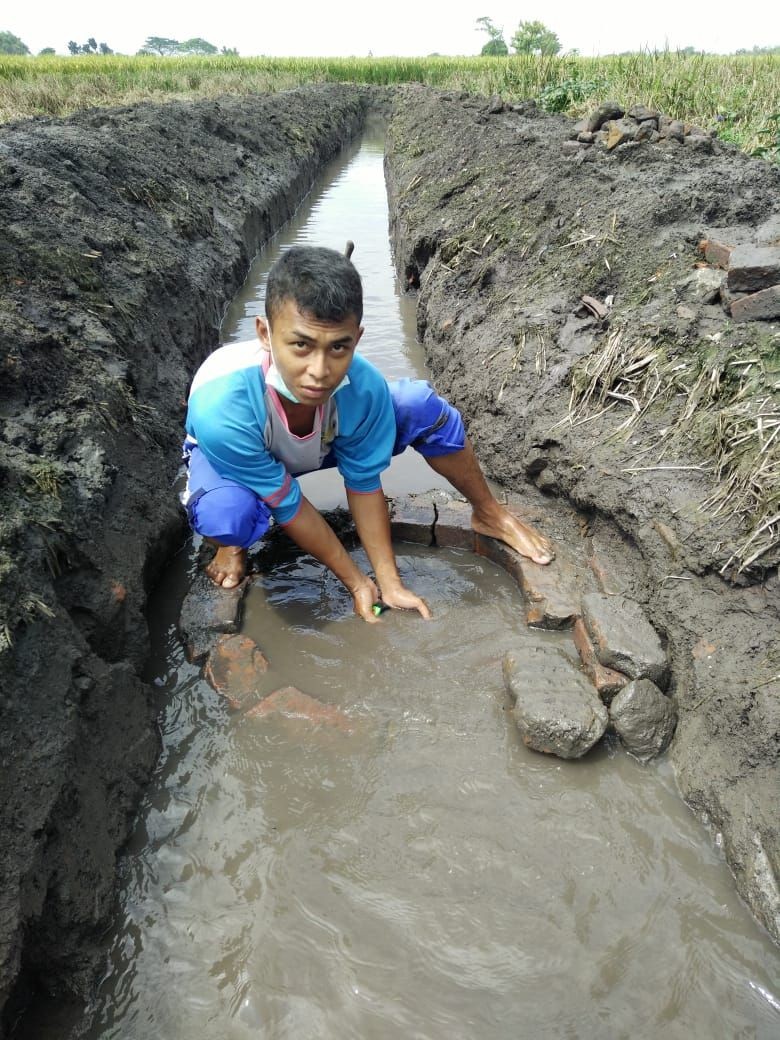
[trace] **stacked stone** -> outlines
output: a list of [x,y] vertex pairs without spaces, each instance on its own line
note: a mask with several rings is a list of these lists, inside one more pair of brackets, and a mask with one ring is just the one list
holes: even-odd
[[204,676],[210,684],[225,700],[231,711],[255,719],[273,716],[288,723],[312,726],[349,737],[360,730],[359,721],[352,718],[335,705],[322,702],[292,686],[284,686],[269,693],[262,682],[269,670],[269,661],[252,638],[239,633],[242,604],[249,582],[247,578],[234,589],[216,588],[202,572],[197,576],[183,602],[179,622],[179,629],[185,641],[188,657],[192,662],[204,662]]
[[747,244],[734,246],[710,239],[704,239],[699,244],[699,248],[708,264],[713,268],[722,269],[727,273],[720,278],[719,293],[725,308],[735,321],[772,320],[780,318],[780,248]]
[[637,603],[618,593],[605,591],[604,576],[595,562],[591,570],[580,566],[560,548],[554,562],[543,567],[523,558],[499,541],[476,534],[471,527],[471,507],[440,492],[395,500],[391,523],[394,537],[440,546],[468,549],[499,564],[516,580],[525,601],[528,627],[572,632],[574,653],[548,644],[530,647],[525,642],[504,657],[503,668],[506,689],[513,703],[513,715],[524,743],[532,749],[566,758],[581,758],[611,727],[629,752],[644,762],[664,751],[674,735],[677,717],[673,702],[665,693],[669,679],[668,661],[661,641]]
[[607,101],[585,119],[576,123],[571,140],[565,142],[564,152],[575,153],[594,145],[600,145],[610,152],[619,146],[629,142],[683,145],[702,152],[711,153],[715,150],[715,133],[695,125],[674,119],[644,105],[636,105],[626,110],[615,101]]

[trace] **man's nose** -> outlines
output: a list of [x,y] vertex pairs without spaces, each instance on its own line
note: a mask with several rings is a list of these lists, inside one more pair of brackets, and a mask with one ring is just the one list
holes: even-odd
[[314,351],[310,356],[309,360],[308,371],[310,377],[318,381],[325,381],[329,374],[329,360],[324,352]]

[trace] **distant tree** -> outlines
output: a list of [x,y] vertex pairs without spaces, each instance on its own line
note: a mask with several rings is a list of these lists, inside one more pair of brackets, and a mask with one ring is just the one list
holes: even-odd
[[223,46],[220,53],[225,56],[238,56],[239,53],[236,47],[230,48]]
[[511,45],[518,54],[536,54],[553,55],[558,53],[561,49],[561,45],[556,33],[549,29],[539,21],[521,21],[511,41]]
[[491,40],[483,46],[480,52],[480,56],[506,56],[510,53],[506,42],[502,39]]
[[102,42],[99,45],[99,50],[102,55],[113,54],[114,52],[106,43]]
[[780,46],[762,46],[754,45],[752,49],[738,49],[735,53],[738,55],[747,55],[780,54]]
[[0,54],[7,55],[26,55],[30,54],[29,48],[21,39],[9,31],[0,31]]
[[162,56],[166,56],[176,54],[180,45],[178,41],[174,39],[157,37],[152,36],[147,38],[139,54],[156,54]]
[[482,48],[480,54],[484,56],[504,56],[508,55],[508,48],[503,36],[503,29],[496,26],[489,17],[483,16],[476,19],[479,30],[487,33],[489,37],[488,41]]
[[56,52],[54,48],[50,47],[46,47],[38,52],[39,56],[54,55]]
[[181,55],[212,55],[218,53],[218,48],[214,45],[202,38],[193,38],[178,44],[177,53]]
[[67,45],[69,51],[71,55],[77,55],[81,50],[81,46],[74,41],[70,40]]

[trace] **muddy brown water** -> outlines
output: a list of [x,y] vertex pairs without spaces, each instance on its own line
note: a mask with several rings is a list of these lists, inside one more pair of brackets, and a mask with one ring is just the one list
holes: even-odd
[[[353,722],[352,734],[299,721],[236,717],[185,658],[176,626],[178,607],[196,564],[192,550],[174,560],[150,619],[158,646],[151,671],[160,691],[163,754],[123,863],[120,907],[88,1036],[92,1039],[335,1038],[696,1037],[776,1037],[780,1031],[780,954],[740,902],[718,846],[681,802],[665,760],[643,767],[609,740],[583,760],[571,763],[536,754],[523,747],[507,709],[499,665],[504,650],[518,640],[552,640],[571,650],[569,637],[525,630],[520,594],[506,573],[469,553],[399,545],[401,574],[434,608],[431,623],[396,611],[369,627],[351,616],[349,598],[337,581],[312,560],[288,555],[252,586],[246,605],[244,626],[271,658],[267,689],[290,683],[343,710]],[[293,223],[267,250],[225,318],[225,340],[251,336],[265,271],[280,247],[292,240],[339,246],[352,237],[366,288],[366,334],[360,346],[390,378],[423,370],[414,335],[413,303],[398,295],[387,243],[381,131],[378,127],[332,169]],[[385,484],[389,492],[434,486],[429,469],[413,456],[395,464]],[[306,478],[306,491],[324,509],[342,501],[336,476]],[[45,1040],[64,1032],[37,1032]]]

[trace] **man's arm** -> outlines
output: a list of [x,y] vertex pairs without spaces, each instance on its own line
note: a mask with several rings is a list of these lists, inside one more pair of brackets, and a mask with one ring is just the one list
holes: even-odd
[[347,490],[347,496],[350,508],[360,540],[372,565],[382,596],[382,600],[388,607],[415,609],[426,619],[431,617],[430,610],[422,599],[404,587],[399,576],[391,539],[390,523],[387,505],[383,492],[379,490],[369,493],[358,493]]
[[355,613],[368,622],[373,623],[378,620],[372,612],[372,606],[378,599],[379,595],[376,585],[354,562],[330,526],[303,495],[301,507],[293,520],[284,525],[284,530],[301,549],[313,556],[331,570],[352,595]]

